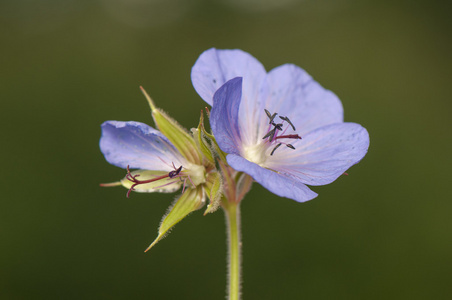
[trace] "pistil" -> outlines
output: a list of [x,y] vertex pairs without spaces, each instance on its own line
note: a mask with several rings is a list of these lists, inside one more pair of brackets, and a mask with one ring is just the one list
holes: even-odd
[[[173,163],[173,166],[175,170],[172,171],[167,174],[159,176],[150,179],[144,180],[140,180],[136,178],[140,176],[140,174],[134,175],[133,176],[130,170],[128,165],[127,170],[126,179],[134,183],[132,185],[130,188],[127,193],[127,197],[129,198],[131,192],[135,190],[135,186],[143,184],[145,184],[153,182],[167,178],[169,179],[176,178],[180,178],[184,175],[180,174],[182,170],[182,166],[176,169],[176,168]],[[168,185],[176,182],[178,181],[174,181],[167,183],[160,186],[159,187],[167,186]],[[184,185],[184,190],[185,188],[185,184],[186,180],[185,178]]]

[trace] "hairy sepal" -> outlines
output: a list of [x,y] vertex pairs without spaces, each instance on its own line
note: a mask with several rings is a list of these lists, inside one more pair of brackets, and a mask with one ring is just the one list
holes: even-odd
[[165,113],[160,109],[156,107],[152,100],[143,88],[141,88],[142,91],[149,103],[152,113],[153,118],[156,125],[160,132],[164,134],[186,159],[192,163],[199,164],[201,163],[201,159],[200,154],[197,149],[196,144],[192,136],[179,124],[172,118]]
[[203,155],[203,159],[206,159],[211,165],[215,165],[214,157],[209,144],[206,139],[207,135],[206,136],[206,131],[204,127],[204,118],[202,110],[201,112],[200,119],[197,129],[193,128],[192,131],[195,141],[199,149],[199,150]]
[[153,242],[145,251],[145,252],[149,250],[157,243],[166,236],[170,229],[192,212],[201,208],[205,202],[205,198],[203,188],[200,186],[195,189],[187,188],[180,198],[175,201],[173,205],[169,208],[168,212],[163,218],[158,231],[158,236]]
[[221,199],[223,192],[221,175],[217,172],[213,173],[210,173],[208,176],[206,186],[206,191],[208,196],[210,200],[210,202],[206,209],[204,213],[204,215],[215,212],[219,207],[221,203]]

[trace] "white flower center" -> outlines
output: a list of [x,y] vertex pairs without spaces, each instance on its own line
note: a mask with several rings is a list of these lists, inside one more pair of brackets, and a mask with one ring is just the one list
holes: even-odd
[[266,151],[268,147],[265,142],[261,142],[261,143],[253,145],[245,146],[243,150],[243,157],[252,162],[257,164],[261,166],[264,166],[266,161],[268,157],[268,155],[266,155]]
[[205,183],[206,179],[206,171],[204,166],[195,164],[191,164],[185,169],[187,169],[186,173],[188,174],[190,178],[192,183],[196,186]]

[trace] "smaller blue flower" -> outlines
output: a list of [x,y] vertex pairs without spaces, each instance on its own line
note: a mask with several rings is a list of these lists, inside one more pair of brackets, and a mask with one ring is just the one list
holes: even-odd
[[[120,181],[100,185],[104,186],[123,186],[129,190],[127,196],[133,191],[148,193],[158,192],[167,193],[176,191],[182,187],[182,194],[177,197],[160,224],[157,237],[145,251],[149,250],[166,235],[171,228],[192,212],[201,208],[206,203],[206,195],[211,200],[205,213],[213,212],[219,207],[221,196],[221,180],[213,165],[213,158],[203,156],[203,151],[190,133],[183,128],[173,119],[156,107],[147,93],[142,89],[144,94],[150,105],[153,118],[158,130],[139,122],[106,121],[101,125],[102,133],[100,141],[100,148],[107,161],[111,164],[127,170],[127,175]],[[192,133],[202,134],[195,129]],[[130,168],[137,170],[131,172]]]
[[251,55],[240,50],[225,50],[209,49],[200,56],[192,70],[192,82],[199,95],[212,106],[210,121],[213,133],[220,148],[227,153],[227,162],[234,169],[248,174],[263,186],[275,194],[301,202],[313,199],[318,195],[305,185],[323,185],[331,183],[366,155],[369,144],[369,137],[365,128],[358,124],[343,122],[343,110],[341,102],[335,94],[325,89],[302,69],[289,63],[276,68],[267,73],[262,65]]

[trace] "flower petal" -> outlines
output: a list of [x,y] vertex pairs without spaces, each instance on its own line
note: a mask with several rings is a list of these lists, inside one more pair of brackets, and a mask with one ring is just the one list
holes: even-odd
[[210,120],[212,131],[219,146],[224,152],[238,154],[240,151],[241,140],[238,122],[238,115],[242,94],[242,77],[237,77],[226,82],[214,95],[214,104],[211,111]]
[[266,162],[265,166],[276,171],[290,175],[302,182],[309,185],[324,185],[332,182],[345,172],[349,168],[360,161],[366,155],[369,145],[369,136],[367,130],[360,125],[355,123],[342,123],[338,124],[334,124],[320,128],[310,133],[305,136],[295,144],[296,151],[285,147],[280,149],[270,158]]
[[263,168],[258,165],[247,160],[237,155],[229,154],[227,160],[230,166],[236,170],[244,172],[251,176],[259,183],[271,192],[279,196],[289,198],[299,202],[304,202],[314,198],[318,195],[309,189],[308,187],[299,181],[285,175]]
[[162,133],[143,123],[135,122],[105,121],[101,126],[102,130],[102,135],[100,141],[100,148],[106,159],[109,163],[122,168],[126,168],[129,164],[129,168],[136,168],[150,170],[169,171],[173,170],[173,163],[177,166],[184,165],[185,161],[175,148]]
[[[291,64],[285,64],[270,71],[266,79],[265,90],[259,111],[262,115],[259,119],[259,137],[267,130],[268,119],[263,110],[266,109],[273,113],[277,112],[279,116],[284,116],[289,118],[296,128],[298,134],[302,136],[313,130],[326,125],[343,122],[343,109],[340,99],[332,92],[325,89],[317,82],[305,71],[299,67]],[[278,116],[277,121],[281,122]]]
[[211,105],[213,104],[213,94],[227,81],[236,77],[241,77],[245,78],[243,84],[243,93],[244,97],[256,100],[261,85],[265,77],[266,73],[265,69],[259,61],[249,54],[241,50],[219,50],[212,48],[202,53],[192,68],[191,77],[194,88],[204,101]]

